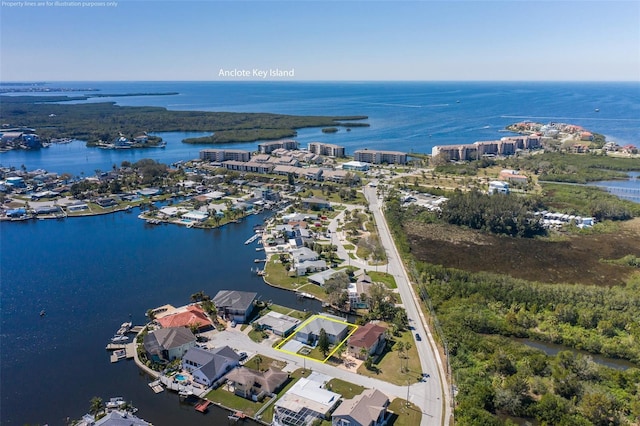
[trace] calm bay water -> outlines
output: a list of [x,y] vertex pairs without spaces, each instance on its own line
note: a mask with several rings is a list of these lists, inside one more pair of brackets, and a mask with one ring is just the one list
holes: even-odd
[[[323,134],[320,129],[299,129],[297,139],[303,147],[313,140],[344,145],[349,153],[360,148],[385,149],[429,153],[434,145],[454,144],[497,139],[508,134],[501,131],[508,125],[523,120],[570,122],[602,134],[622,145],[630,143],[640,144],[640,83],[446,82],[376,82],[370,83],[270,82],[74,82],[70,83],[51,83],[49,87],[98,88],[102,94],[179,92],[177,95],[94,98],[84,102],[113,102],[125,106],[159,106],[174,110],[195,110],[241,112],[265,112],[300,115],[367,115],[369,128],[354,128],[349,133],[342,129],[336,134]],[[171,134],[165,137],[168,143],[165,149],[107,151],[96,148],[86,148],[80,142],[39,151],[18,151],[0,154],[0,164],[5,166],[43,168],[57,172],[93,174],[96,169],[107,170],[115,164],[147,157],[168,163],[197,157],[199,150],[207,147],[181,144],[184,134]],[[243,149],[254,149],[259,142],[218,145]],[[84,93],[63,92],[50,95],[80,95]]]
[[[270,288],[250,272],[256,253],[253,246],[242,245],[252,233],[252,225],[263,219],[256,215],[241,223],[216,230],[205,231],[172,226],[149,227],[134,214],[119,213],[114,215],[21,223],[0,223],[0,300],[1,304],[0,355],[1,424],[6,425],[39,424],[63,425],[65,417],[78,418],[88,410],[90,397],[124,396],[140,409],[140,416],[157,425],[226,423],[226,414],[214,412],[204,416],[178,403],[177,395],[169,393],[154,395],[132,362],[110,363],[104,347],[119,325],[131,316],[135,324],[143,323],[146,309],[167,303],[180,305],[188,302],[191,294],[201,289],[210,294],[228,288],[257,291],[264,299],[300,309],[318,309],[317,304],[297,300],[292,293]],[[303,146],[314,140],[344,145],[351,154],[357,148],[387,149],[430,153],[432,145],[462,143],[500,138],[506,125],[522,119],[571,122],[600,133],[621,144],[640,144],[640,85],[634,83],[262,83],[136,82],[128,83],[63,83],[69,87],[96,87],[103,93],[180,92],[173,96],[121,97],[92,99],[87,102],[115,101],[119,104],[163,106],[169,109],[327,115],[367,115],[371,127],[323,135],[320,129],[300,129],[297,138]],[[14,151],[0,154],[0,165],[90,175],[97,169],[108,170],[115,164],[149,157],[167,163],[195,158],[204,146],[184,145],[180,140],[193,134],[173,133],[161,134],[168,144],[165,149],[133,150],[103,150],[85,147],[80,141],[36,151]],[[253,150],[256,143],[221,145]],[[48,313],[43,319],[38,314],[43,308]]]
[[[262,299],[301,309],[319,310],[319,303],[296,299],[294,293],[271,288],[250,271],[257,253],[253,244],[246,246],[242,243],[253,234],[253,225],[260,222],[264,217],[252,216],[238,224],[207,231],[168,225],[150,226],[139,220],[135,212],[63,220],[44,220],[19,223],[0,222],[1,243],[0,260],[2,267],[2,325],[1,332],[2,424],[62,424],[65,417],[78,418],[87,411],[91,396],[123,396],[139,408],[141,416],[157,425],[186,424],[212,424],[215,413],[205,416],[179,405],[177,394],[155,395],[146,384],[148,379],[136,373],[134,362],[110,363],[105,346],[120,324],[130,317],[136,325],[144,323],[146,309],[168,303],[178,306],[189,302],[190,295],[201,289],[213,296],[220,288],[256,291]],[[39,312],[46,309],[46,316],[41,318]]]

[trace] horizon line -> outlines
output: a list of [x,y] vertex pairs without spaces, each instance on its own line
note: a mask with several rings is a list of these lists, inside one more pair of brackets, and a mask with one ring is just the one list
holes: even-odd
[[261,82],[266,83],[640,83],[640,80],[556,80],[552,79],[546,80],[491,80],[487,79],[469,80],[447,80],[443,79],[423,80],[321,80],[304,80],[272,79],[237,79],[193,80],[131,80],[127,79],[117,80],[86,80],[12,80],[8,81],[0,80],[0,85],[19,84],[38,84],[61,83],[130,83],[141,82],[172,83],[253,83]]

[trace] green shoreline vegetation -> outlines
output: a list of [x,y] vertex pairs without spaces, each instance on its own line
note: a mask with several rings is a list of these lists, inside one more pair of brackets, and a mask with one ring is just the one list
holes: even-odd
[[[640,314],[638,252],[640,205],[617,197],[600,188],[581,185],[592,181],[628,178],[626,172],[640,170],[638,159],[609,156],[602,152],[579,154],[555,152],[541,152],[530,155],[456,163],[434,164],[435,169],[396,179],[395,188],[444,196],[455,201],[438,214],[416,206],[402,207],[397,193],[387,192],[386,219],[415,284],[441,348],[447,348],[456,389],[456,425],[502,425],[525,424],[533,419],[542,425],[632,425],[640,416]],[[528,212],[544,210],[596,217],[597,224],[588,230],[570,226],[558,231],[541,232]],[[530,178],[526,185],[515,185],[510,201],[495,195],[479,203],[476,190],[486,190],[486,184],[504,168],[515,169]],[[639,366],[622,371],[606,367],[571,349],[629,361]],[[552,356],[521,343],[517,338],[562,345],[567,349]]]
[[[1,96],[0,101],[0,117],[3,123],[8,123],[13,127],[25,126],[36,129],[43,140],[66,137],[87,141],[87,146],[96,146],[100,141],[109,142],[122,135],[136,135],[146,132],[212,132],[213,135],[200,138],[189,138],[182,142],[197,144],[208,144],[280,139],[295,136],[298,128],[336,126],[362,127],[370,124],[350,121],[355,120],[365,120],[367,116],[299,116],[263,113],[245,113],[186,111],[171,111],[161,107],[135,107],[119,106],[112,102],[85,104],[55,103],[76,100],[83,100],[89,97],[43,96]],[[130,94],[134,96],[142,94]]]

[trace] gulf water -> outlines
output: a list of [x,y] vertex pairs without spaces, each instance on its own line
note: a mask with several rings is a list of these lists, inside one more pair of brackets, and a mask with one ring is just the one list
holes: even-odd
[[[87,412],[91,397],[123,396],[141,410],[138,415],[157,425],[226,423],[226,415],[215,411],[204,416],[179,403],[176,393],[153,394],[132,362],[110,363],[104,347],[121,323],[131,318],[136,325],[143,322],[146,309],[168,303],[179,305],[188,303],[190,295],[201,289],[212,295],[220,289],[256,290],[262,299],[301,309],[317,309],[316,305],[298,301],[292,293],[270,288],[250,272],[256,253],[253,245],[243,246],[254,224],[264,219],[259,216],[216,230],[205,231],[174,226],[148,226],[133,212],[86,218],[18,223],[0,223],[0,356],[1,424],[6,425],[38,424],[63,425],[66,418],[77,419]],[[320,129],[300,129],[297,138],[303,146],[314,140],[344,145],[349,153],[359,148],[387,149],[430,153],[432,145],[464,143],[502,138],[504,126],[522,120],[569,122],[603,134],[620,144],[640,144],[640,86],[636,83],[207,83],[188,82],[76,83],[50,83],[50,87],[100,88],[102,93],[179,92],[179,95],[101,98],[88,101],[113,101],[121,105],[153,105],[178,110],[265,112],[306,115],[367,115],[370,127],[324,135]],[[168,145],[165,149],[131,150],[101,150],[76,142],[37,151],[16,151],[0,154],[0,165],[92,176],[96,169],[106,170],[124,161],[152,158],[168,163],[195,158],[204,146],[182,145],[183,133],[162,134]],[[222,145],[242,149],[255,149],[256,143]]]

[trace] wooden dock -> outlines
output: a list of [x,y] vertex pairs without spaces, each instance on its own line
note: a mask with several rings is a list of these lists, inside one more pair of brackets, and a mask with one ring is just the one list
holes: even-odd
[[110,343],[112,344],[107,345],[106,349],[114,352],[110,355],[110,359],[112,363],[117,362],[121,359],[129,359],[133,358],[136,350],[136,346],[135,343],[121,344],[116,344]]
[[195,410],[201,412],[201,413],[205,413],[211,403],[211,401],[206,400],[202,400],[195,405]]
[[156,380],[156,381],[151,382],[148,384],[155,393],[159,393],[164,391],[164,387],[161,384],[160,380]]

